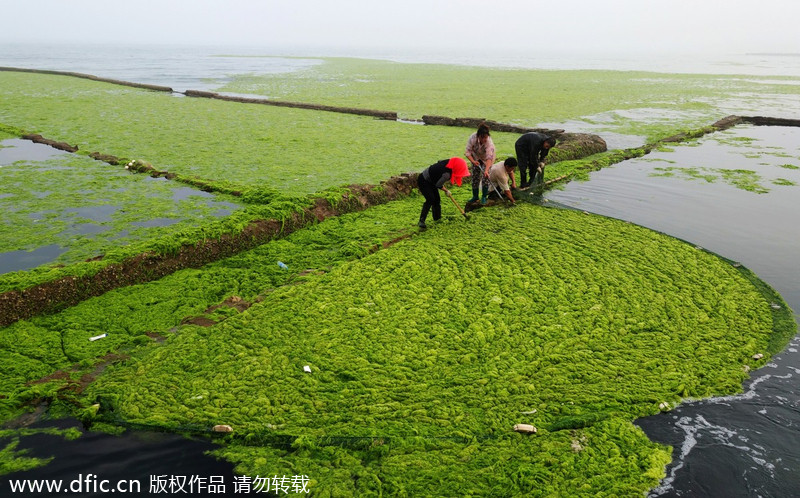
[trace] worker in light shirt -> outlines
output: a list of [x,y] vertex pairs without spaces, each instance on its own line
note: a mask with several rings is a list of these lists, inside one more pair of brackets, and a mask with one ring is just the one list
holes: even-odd
[[[516,188],[516,182],[514,174],[514,169],[517,165],[517,161],[514,157],[510,157],[505,160],[492,165],[489,171],[489,181],[491,184],[490,189],[497,191],[498,195],[504,195],[510,200],[512,204],[516,204],[511,192],[511,188]],[[511,187],[509,187],[509,178],[511,181]]]

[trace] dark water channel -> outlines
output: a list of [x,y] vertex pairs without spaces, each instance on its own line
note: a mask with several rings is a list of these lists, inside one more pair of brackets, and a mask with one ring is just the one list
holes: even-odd
[[[800,208],[800,164],[800,128],[766,127],[742,127],[704,137],[696,147],[679,146],[672,152],[658,152],[592,174],[589,182],[572,182],[563,190],[546,193],[548,201],[632,222],[684,239],[747,266],[779,292],[800,318],[800,233],[797,222]],[[673,463],[667,468],[667,477],[651,496],[787,497],[800,495],[800,341],[797,337],[766,366],[752,373],[741,395],[684,403],[671,412],[636,421],[653,440],[673,446]],[[759,185],[770,192],[759,194],[737,188],[723,180],[719,169],[756,171]],[[668,168],[693,168],[717,180],[693,179],[680,170],[672,170],[673,177],[651,176],[665,173]],[[786,181],[795,182],[796,186],[775,184]]]
[[[80,438],[70,442],[61,436],[42,434],[22,437],[16,450],[28,450],[27,457],[53,458],[49,464],[32,470],[4,475],[0,481],[0,496],[35,497],[53,496],[74,497],[131,496],[187,495],[196,496],[208,496],[203,487],[214,478],[214,482],[223,484],[225,488],[214,487],[215,491],[224,489],[226,493],[215,493],[210,496],[229,496],[234,488],[233,465],[203,454],[219,447],[210,441],[189,439],[176,435],[152,432],[133,432],[118,436],[95,432],[84,432]],[[61,493],[36,492],[10,493],[10,481],[39,480],[62,481],[63,487]],[[33,424],[31,428],[54,427],[64,429],[75,426],[83,431],[79,422],[72,420]],[[182,487],[186,492],[174,491],[181,489],[180,485],[189,482],[193,477],[195,481],[192,488],[187,484]],[[103,493],[99,483],[103,480],[108,481],[104,488],[114,490]],[[122,492],[136,489],[134,482],[138,483],[140,492]],[[161,483],[166,481],[166,492],[161,490]],[[122,485],[117,493],[115,487],[118,483]],[[93,477],[91,481],[85,480],[90,473]],[[175,485],[169,486],[170,477]]]

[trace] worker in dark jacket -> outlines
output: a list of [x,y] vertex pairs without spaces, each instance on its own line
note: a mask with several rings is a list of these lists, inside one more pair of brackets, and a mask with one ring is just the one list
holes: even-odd
[[[525,188],[529,186],[533,183],[540,183],[544,177],[544,161],[548,153],[550,148],[556,144],[556,140],[549,136],[536,132],[530,132],[522,135],[515,143],[515,149],[519,166],[521,181],[520,187]],[[530,172],[530,181],[527,181],[527,172]]]
[[429,210],[433,210],[433,217],[434,221],[441,219],[441,200],[438,190],[442,190],[449,194],[449,192],[445,186],[447,182],[461,186],[463,177],[470,176],[465,160],[454,156],[453,158],[442,160],[430,166],[418,175],[418,185],[421,192],[425,199],[418,224],[419,228],[427,228],[426,221]]

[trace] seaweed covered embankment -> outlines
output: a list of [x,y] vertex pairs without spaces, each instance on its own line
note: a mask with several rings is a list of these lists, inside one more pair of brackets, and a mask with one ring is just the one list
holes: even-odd
[[[337,202],[320,196],[311,200],[312,205],[296,210],[286,219],[259,219],[250,221],[244,228],[237,232],[224,233],[215,238],[206,238],[187,243],[169,252],[154,251],[143,253],[131,258],[71,276],[66,276],[23,289],[6,291],[0,294],[0,325],[7,325],[21,319],[59,310],[115,288],[154,280],[184,268],[196,268],[256,246],[332,216],[364,209],[368,207],[409,195],[415,184],[416,175],[407,174],[392,178],[378,186],[366,185],[348,187]],[[89,265],[97,262],[85,262]]]
[[[243,227],[239,226],[209,239],[202,231],[182,236],[181,245],[169,244],[170,250],[157,249],[165,244],[156,244],[156,248],[126,258],[122,261],[104,262],[102,257],[64,269],[56,268],[52,278],[30,285],[24,285],[0,293],[0,326],[43,313],[50,313],[118,287],[155,280],[183,268],[198,267],[210,262],[230,256],[329,217],[362,209],[409,195],[416,185],[416,173],[406,173],[383,182],[379,185],[351,185],[343,189],[332,189],[331,193],[322,192],[304,201],[296,202],[288,214],[279,218],[252,219]],[[245,202],[260,204],[267,195],[259,189],[251,189],[243,193],[241,189],[233,188],[225,182],[216,182],[159,170],[145,162],[131,161],[126,167],[132,171],[179,181],[207,191],[216,191],[242,197]],[[605,150],[606,144],[600,137],[581,134],[566,134],[553,153],[561,158],[576,159]],[[78,152],[78,147],[45,138],[40,135],[22,133],[23,138],[71,152]],[[124,163],[126,159],[93,151],[89,157],[116,165]]]

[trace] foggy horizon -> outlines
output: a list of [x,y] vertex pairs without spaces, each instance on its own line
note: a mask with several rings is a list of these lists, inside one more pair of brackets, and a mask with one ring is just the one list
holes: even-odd
[[134,4],[119,4],[97,0],[46,1],[5,5],[0,23],[0,43],[170,45],[255,48],[280,52],[357,52],[372,53],[385,51],[482,53],[500,52],[543,54],[579,53],[617,55],[703,54],[794,55],[800,52],[794,25],[800,14],[800,4],[767,0],[747,9],[719,1],[699,2],[680,0],[668,4],[630,0],[613,0],[602,4],[581,0],[550,4],[506,0],[492,4],[471,0],[411,0],[391,4],[355,1],[323,2],[316,0],[298,0],[288,5],[284,2],[243,0],[219,1],[205,0],[141,1]]

